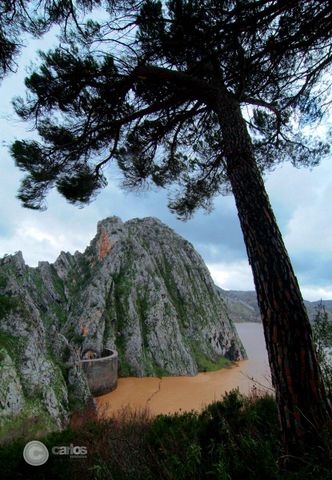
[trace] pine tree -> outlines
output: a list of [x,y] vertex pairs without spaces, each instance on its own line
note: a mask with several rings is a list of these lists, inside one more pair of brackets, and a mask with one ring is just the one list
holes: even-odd
[[332,62],[331,48],[332,14],[328,1],[257,0],[161,1],[146,0],[141,2],[112,2],[105,22],[90,21],[67,37],[67,44],[42,55],[42,66],[25,81],[30,93],[26,101],[16,100],[16,111],[25,119],[34,119],[41,141],[16,141],[12,147],[12,153],[19,168],[27,173],[18,195],[26,207],[43,209],[48,191],[55,186],[70,202],[86,204],[107,183],[103,172],[106,165],[115,158],[124,175],[124,187],[134,190],[151,182],[161,187],[179,185],[169,207],[181,217],[188,217],[199,207],[210,208],[215,195],[231,190],[234,196],[256,288],[279,411],[285,455],[299,455],[321,440],[320,432],[331,423],[331,412],[312,340],[311,328],[295,275],[265,189],[261,173],[288,159],[296,166],[317,164],[322,156],[328,153],[328,146],[318,139],[304,133],[322,119],[328,107],[328,69]]
[[316,348],[317,355],[321,368],[326,388],[330,401],[332,400],[332,320],[327,311],[322,301],[316,306],[316,312],[313,324],[313,337]]
[[15,60],[19,53],[24,43],[26,35],[37,38],[43,35],[55,24],[63,24],[63,33],[66,33],[67,27],[70,22],[78,23],[77,18],[85,11],[89,11],[96,5],[100,4],[100,0],[1,0],[0,5],[0,81],[6,74],[15,70],[16,66]]

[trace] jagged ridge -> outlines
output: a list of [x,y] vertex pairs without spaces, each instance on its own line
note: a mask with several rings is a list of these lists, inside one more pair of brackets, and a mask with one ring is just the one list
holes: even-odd
[[120,375],[132,375],[195,374],[200,371],[219,367],[230,361],[245,358],[244,350],[222,300],[202,259],[190,244],[155,218],[134,219],[124,223],[116,216],[98,223],[97,234],[84,253],[61,253],[55,263],[40,262],[36,269],[26,266],[20,252],[1,261],[0,293],[2,298],[0,347],[5,355],[9,355],[15,364],[1,374],[6,380],[6,393],[0,398],[1,406],[11,412],[22,410],[27,398],[39,396],[40,403],[58,424],[64,424],[68,415],[67,385],[71,398],[86,399],[88,395],[87,387],[80,373],[65,368],[65,363],[72,360],[74,353],[90,349],[101,351],[105,348],[118,349],[120,362]]

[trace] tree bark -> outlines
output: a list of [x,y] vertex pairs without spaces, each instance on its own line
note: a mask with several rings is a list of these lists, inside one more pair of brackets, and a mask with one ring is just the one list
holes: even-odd
[[274,387],[277,401],[285,456],[298,456],[312,446],[321,443],[321,430],[332,424],[331,406],[328,401],[313,343],[310,325],[297,280],[295,275],[264,186],[263,180],[255,160],[252,143],[238,102],[221,88],[213,107],[219,118],[227,171],[234,195],[249,260],[252,269],[262,320]]

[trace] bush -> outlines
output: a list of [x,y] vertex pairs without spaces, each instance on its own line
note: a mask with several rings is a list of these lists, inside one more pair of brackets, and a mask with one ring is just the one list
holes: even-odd
[[325,384],[330,401],[332,402],[332,358],[331,354],[332,348],[332,322],[329,318],[324,305],[320,302],[317,307],[312,330],[318,358],[322,372]]
[[276,405],[274,399],[269,396],[254,399],[240,395],[238,391],[231,391],[222,401],[211,404],[201,415],[205,425],[202,431],[201,442],[205,447],[204,452],[205,466],[204,470],[209,472],[208,478],[252,479],[273,479],[278,478],[278,474],[275,460],[278,456],[280,451],[278,422]]
[[200,413],[194,412],[170,415],[161,415],[152,419],[146,410],[140,411],[124,410],[114,418],[97,421],[88,421],[76,429],[70,428],[62,432],[49,435],[42,440],[50,450],[55,445],[78,445],[87,447],[87,458],[73,459],[67,456],[59,457],[51,454],[47,464],[37,468],[28,466],[21,457],[25,442],[16,442],[3,448],[0,454],[1,479],[6,480],[20,478],[26,480],[59,479],[69,478],[73,480],[219,480],[331,480],[332,465],[328,451],[312,452],[300,461],[298,471],[289,473],[280,471],[278,463],[281,453],[276,403],[273,397],[265,395],[261,396],[244,396],[233,390],[221,400],[210,405]]
[[0,319],[4,318],[10,311],[15,310],[19,306],[19,302],[17,297],[6,295],[0,294]]

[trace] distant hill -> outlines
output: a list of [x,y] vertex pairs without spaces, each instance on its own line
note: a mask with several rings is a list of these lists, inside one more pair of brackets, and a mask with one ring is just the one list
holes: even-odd
[[[257,298],[255,291],[224,290],[219,287],[217,287],[220,294],[227,306],[231,319],[235,322],[259,322],[261,321]],[[311,302],[304,299],[304,302],[308,312],[310,320],[313,321],[316,313],[316,309],[320,302],[319,300]],[[332,319],[332,300],[324,300],[323,303],[330,318]]]

